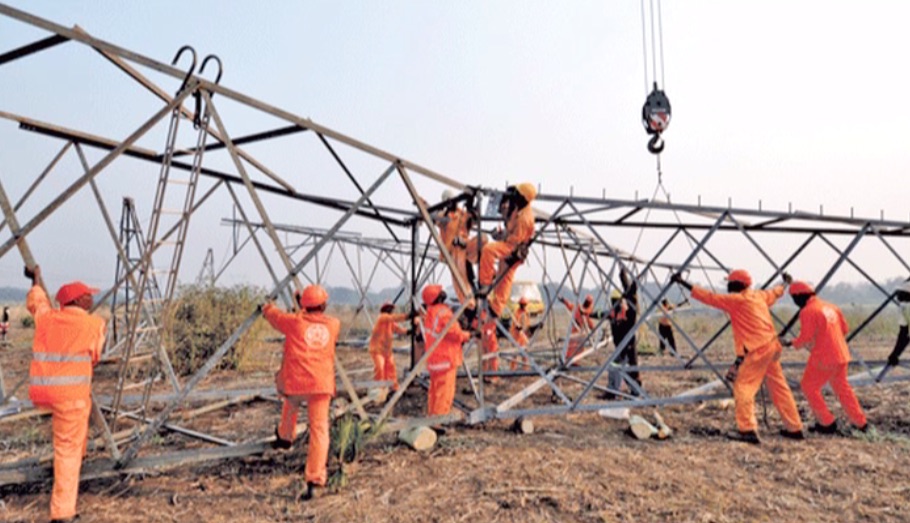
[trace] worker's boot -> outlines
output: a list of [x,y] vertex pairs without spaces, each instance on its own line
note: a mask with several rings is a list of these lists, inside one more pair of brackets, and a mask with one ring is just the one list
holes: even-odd
[[79,515],[77,514],[71,518],[61,519],[53,519],[49,522],[51,523],[73,523],[79,521],[80,519]]
[[810,432],[829,435],[837,433],[837,420],[828,425],[823,425],[817,422],[811,427],[809,429]]
[[307,482],[305,490],[301,491],[298,497],[298,501],[307,501],[311,500],[316,497],[316,493],[318,486],[317,484],[311,482]]
[[790,431],[784,428],[779,431],[780,435],[786,438],[796,440],[805,440],[805,436],[802,430],[794,431]]
[[760,439],[755,431],[750,431],[742,432],[737,430],[727,433],[727,438],[733,440],[757,445],[760,444]]
[[272,448],[275,449],[286,450],[291,448],[294,442],[283,439],[279,434],[276,427],[275,434],[275,440],[271,444]]

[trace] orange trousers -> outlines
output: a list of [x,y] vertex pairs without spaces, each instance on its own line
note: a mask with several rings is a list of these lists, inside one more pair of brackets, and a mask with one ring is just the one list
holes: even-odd
[[378,352],[370,353],[372,359],[374,363],[374,381],[392,381],[391,391],[397,391],[399,388],[397,377],[397,371],[392,353],[390,350],[387,354]]
[[446,371],[430,373],[430,386],[428,391],[427,410],[428,416],[446,415],[450,413],[454,399],[457,379],[457,368],[453,368]]
[[860,427],[866,425],[867,419],[847,379],[847,373],[848,363],[833,365],[820,365],[810,364],[806,367],[800,385],[809,405],[820,425],[829,425],[835,422],[835,417],[830,411],[822,395],[822,389],[825,384],[829,383],[849,419],[855,426]]
[[[453,247],[450,251],[453,260],[458,271],[466,285],[471,285],[468,279],[466,263],[467,254],[464,248]],[[452,285],[460,303],[465,303],[465,293],[463,292],[458,284],[456,273],[452,272]]]
[[754,412],[754,401],[763,381],[765,381],[772,401],[788,431],[802,431],[802,423],[790,388],[783,373],[779,360],[782,353],[782,346],[776,341],[748,353],[740,366],[738,375],[733,385],[737,427],[742,432],[755,431],[758,425]]
[[[496,334],[497,329],[495,320],[488,320],[483,324],[481,334],[481,342],[483,350],[485,354],[494,354],[498,353],[498,340]],[[497,355],[483,361],[483,367],[484,371],[499,371],[499,357]]]
[[[519,368],[526,369],[530,368],[529,366],[527,357],[521,356],[517,356],[511,361],[510,366],[511,370],[515,370]],[[528,338],[522,331],[517,333],[512,333],[513,337],[517,343],[519,348],[526,348],[528,344]]]
[[52,409],[52,422],[54,457],[54,481],[50,504],[50,519],[68,519],[76,515],[79,480],[82,462],[86,451],[89,420],[91,412],[91,399],[60,402],[48,405],[39,406]]
[[[495,277],[497,263],[501,263],[503,259],[513,251],[514,247],[506,242],[490,242],[484,246],[482,250],[478,277],[480,285],[491,285]],[[510,297],[512,285],[518,268],[520,264],[515,264],[505,272],[505,274],[488,298],[490,307],[496,317],[501,316],[504,308]]]
[[283,440],[294,441],[296,434],[296,427],[299,408],[302,401],[307,403],[309,431],[309,437],[305,475],[306,482],[324,486],[327,480],[327,464],[330,441],[329,430],[329,411],[331,399],[331,395],[327,394],[292,395],[283,399],[281,422],[278,429],[278,434]]

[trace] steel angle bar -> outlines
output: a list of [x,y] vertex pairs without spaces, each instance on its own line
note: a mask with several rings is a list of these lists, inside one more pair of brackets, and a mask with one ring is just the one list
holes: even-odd
[[[234,203],[234,208],[240,215],[242,223],[246,225],[249,240],[253,242],[274,285],[278,286],[280,280],[272,265],[264,248],[257,237],[256,232],[259,228],[252,226],[248,219],[247,215],[238,196],[230,184],[225,185]],[[289,297],[287,291],[278,293],[285,307],[291,307],[293,302]]]
[[903,266],[908,273],[910,273],[910,267],[903,257],[898,254],[897,252],[889,242],[888,243],[877,228],[873,228],[874,233],[886,247],[898,260]]
[[[884,295],[888,296],[892,294],[891,292],[885,289],[861,267],[848,256],[846,256],[845,261],[865,278],[870,283]],[[819,235],[822,240],[834,251],[839,255],[843,255],[843,251],[832,242],[824,235]]]
[[[495,413],[497,419],[512,419],[520,417],[552,415],[561,415],[580,412],[596,412],[604,409],[656,407],[696,403],[725,399],[731,396],[727,393],[720,394],[696,395],[676,397],[621,400],[612,400],[607,402],[589,403],[570,406],[558,406],[508,410]],[[587,385],[594,385],[590,381]]]
[[[318,138],[326,148],[337,163],[361,194],[363,194],[363,188],[340,157],[335,150],[327,140],[323,134],[317,133]],[[379,218],[389,233],[395,241],[401,241],[379,212],[373,205],[372,201],[368,199],[367,201],[368,205],[375,213],[377,218]]]
[[58,35],[53,35],[7,52],[0,55],[0,65],[2,65],[15,60],[55,46],[70,40],[68,38]]
[[[96,309],[118,290],[119,288],[131,274],[143,265],[151,256],[157,248],[156,246],[151,246],[136,264],[128,266],[123,278],[114,282],[113,286],[99,296],[96,300],[96,304],[92,310]],[[208,199],[223,182],[219,181],[208,189],[204,195],[197,200],[191,212],[196,212]],[[171,235],[175,233],[182,222],[178,220],[161,238],[162,242],[167,240]]]
[[[622,352],[629,343],[642,323],[654,309],[661,298],[666,294],[670,287],[668,286],[661,289],[657,296],[652,299],[652,302],[644,312],[640,311],[636,323],[617,345],[615,350],[607,359],[589,383],[575,400],[572,406],[573,409],[579,407],[581,401],[590,391],[593,385]],[[683,269],[689,265],[716,231],[726,217],[727,213],[725,210],[715,222],[714,225],[706,234],[687,257],[681,266]],[[606,245],[606,243],[597,231],[591,226],[592,232],[602,244]],[[620,260],[620,266],[624,268],[624,264]]]
[[[711,347],[714,341],[719,338],[723,331],[731,325],[728,319],[723,326],[703,345],[701,349],[697,350],[695,355],[690,358],[686,365],[688,369],[707,349]],[[812,233],[807,238],[788,258],[781,266],[779,270],[783,271],[799,256],[818,235],[818,233]],[[773,281],[774,275],[766,281],[765,286]],[[671,321],[675,327],[679,326],[675,322],[671,317]]]
[[[841,254],[824,276],[815,288],[816,292],[820,292],[837,271],[867,232],[871,226],[868,222],[855,235],[847,247]],[[798,315],[794,315],[786,326],[779,332],[779,336],[785,336],[789,331],[798,319]]]
[[[258,307],[207,360],[203,365],[188,381],[173,402],[166,406],[155,419],[137,439],[118,462],[121,466],[133,460],[139,449],[150,436],[155,433],[170,415],[209,373],[227,352],[262,314]],[[393,165],[386,170],[356,203],[335,224],[330,230],[330,234],[340,229],[363,203],[365,196],[373,193],[389,176],[395,170]],[[315,256],[318,251],[328,240],[322,237],[314,247],[297,265],[293,267],[292,272],[283,278],[269,296],[274,297],[281,293],[292,280],[294,274],[298,272]],[[355,395],[352,399],[355,405],[360,404]]]
[[[19,232],[19,236],[25,236],[30,233],[58,208],[75,194],[80,189],[123,153],[128,148],[144,135],[163,118],[172,111],[175,106],[180,103],[188,96],[190,92],[183,92],[172,103],[165,106],[157,112],[139,128],[131,134],[113,150],[92,167],[89,172],[80,177],[49,204],[35,215],[30,221],[22,226]],[[12,238],[0,246],[0,259],[16,244],[16,238]],[[0,3],[0,8],[4,7]]]
[[[53,169],[73,144],[75,142],[66,142],[59,152],[55,156],[50,163],[33,182],[19,200],[13,207],[13,211],[18,211],[27,200],[33,192],[44,179]],[[1,233],[6,225],[6,219],[5,216],[0,218],[0,231]]]

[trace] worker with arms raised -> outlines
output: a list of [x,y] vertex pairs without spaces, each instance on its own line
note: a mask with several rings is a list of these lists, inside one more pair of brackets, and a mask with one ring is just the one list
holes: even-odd
[[[432,284],[426,286],[422,292],[422,298],[427,310],[424,320],[425,345],[427,351],[436,345],[427,360],[427,369],[430,375],[430,385],[428,393],[427,408],[427,416],[440,416],[449,414],[454,400],[458,367],[463,363],[462,344],[470,338],[470,334],[462,330],[458,322],[452,322],[453,312],[445,303],[446,295],[440,284]],[[444,329],[451,323],[449,330]],[[442,429],[436,428],[438,433]]]
[[307,402],[309,428],[309,440],[305,470],[306,492],[302,495],[303,500],[312,499],[316,488],[324,486],[327,480],[327,463],[329,448],[329,414],[330,402],[336,391],[334,358],[336,342],[340,331],[340,323],[338,319],[324,313],[327,306],[328,295],[324,288],[318,285],[309,285],[298,296],[301,312],[284,312],[270,301],[263,306],[263,315],[270,325],[285,335],[284,349],[281,367],[276,376],[276,388],[282,400],[282,415],[280,424],[276,432],[276,447],[286,449],[291,447],[296,436],[296,425],[300,403]]
[[399,387],[397,378],[397,374],[392,351],[392,343],[394,334],[404,334],[409,331],[397,324],[407,321],[409,317],[406,313],[394,314],[394,304],[387,302],[380,307],[380,313],[375,322],[369,342],[369,352],[374,363],[374,381],[392,381],[392,391],[397,391]]
[[848,331],[848,325],[841,310],[836,306],[817,297],[813,288],[805,282],[798,281],[791,283],[789,291],[794,302],[799,306],[800,335],[792,341],[784,341],[784,345],[808,349],[810,353],[801,382],[801,388],[817,420],[810,431],[826,434],[837,433],[836,419],[827,406],[822,394],[822,388],[826,383],[830,385],[849,419],[858,430],[865,432],[868,427],[866,417],[847,379],[848,365],[851,359],[845,335]]
[[[757,423],[754,412],[754,399],[764,380],[767,385],[772,401],[779,413],[785,426],[780,432],[782,436],[793,439],[804,439],[800,416],[780,363],[782,348],[772,321],[770,306],[784,294],[785,286],[777,286],[770,290],[751,290],[752,280],[748,271],[739,269],[731,272],[727,278],[727,294],[714,293],[685,281],[680,273],[673,274],[672,280],[690,290],[693,298],[728,313],[733,332],[736,360],[727,373],[727,380],[732,383],[738,431],[728,435],[731,439],[758,444]],[[785,272],[782,277],[788,285],[792,279]]]
[[[439,211],[434,218],[436,222],[443,245],[449,251],[458,274],[460,274],[462,281],[468,284],[469,280],[468,272],[467,251],[470,223],[468,211],[458,205],[455,193],[447,189],[442,194],[443,201],[447,202],[445,208]],[[465,295],[458,283],[456,272],[452,272],[452,284],[460,303],[464,303]],[[440,253],[440,260],[445,261],[444,255]]]
[[89,418],[91,413],[91,386],[94,365],[98,364],[105,339],[105,320],[88,312],[93,306],[93,295],[99,291],[78,281],[62,285],[55,296],[60,309],[54,309],[41,284],[41,267],[35,266],[33,270],[26,268],[25,272],[32,284],[27,296],[27,307],[35,320],[35,331],[29,375],[29,396],[35,406],[51,409],[54,453],[54,481],[50,504],[51,523],[73,521],[78,517],[76,511],[80,471],[87,444]]

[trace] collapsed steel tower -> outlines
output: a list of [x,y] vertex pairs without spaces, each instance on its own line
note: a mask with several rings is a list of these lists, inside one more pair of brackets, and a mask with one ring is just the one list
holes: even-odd
[[[67,43],[102,57],[160,100],[149,118],[120,140],[0,110],[0,116],[26,132],[62,141],[62,147],[15,203],[0,184],[0,259],[17,249],[26,265],[36,264],[28,239],[82,189],[91,189],[119,265],[102,303],[132,288],[129,308],[112,311],[124,317],[104,356],[118,358],[117,380],[96,384],[95,415],[110,458],[87,462],[83,475],[91,477],[192,461],[254,454],[266,448],[262,440],[236,441],[180,426],[173,418],[191,400],[230,402],[271,392],[271,387],[206,391],[203,381],[260,316],[256,309],[189,378],[176,376],[161,336],[160,310],[172,300],[185,251],[194,247],[191,234],[206,203],[221,199],[235,214],[226,223],[236,230],[232,260],[245,246],[253,245],[271,282],[269,293],[290,308],[292,290],[308,281],[322,281],[334,252],[339,253],[360,297],[357,309],[371,323],[369,291],[377,270],[386,271],[401,287],[395,300],[411,309],[420,308],[419,291],[427,281],[448,282],[455,263],[441,241],[431,215],[444,205],[434,196],[446,187],[467,193],[475,206],[497,199],[500,189],[474,187],[229,88],[196,73],[148,57],[0,3],[0,15],[51,33],[47,38],[0,54],[0,66]],[[635,336],[654,338],[660,300],[678,292],[668,278],[673,272],[692,270],[706,281],[759,258],[761,287],[773,284],[782,272],[799,266],[799,277],[815,281],[820,292],[843,266],[861,275],[882,292],[878,306],[867,311],[848,336],[852,342],[893,302],[892,292],[879,283],[895,273],[876,274],[864,267],[865,260],[889,258],[900,273],[910,273],[906,259],[910,222],[815,213],[682,204],[653,200],[630,200],[543,194],[536,199],[537,231],[524,272],[536,274],[549,294],[541,324],[527,349],[517,347],[503,324],[501,360],[526,362],[526,368],[489,372],[482,365],[487,358],[475,339],[468,343],[460,378],[466,387],[456,403],[458,413],[443,419],[405,419],[395,416],[396,406],[411,383],[422,380],[431,345],[420,355],[411,348],[412,360],[399,392],[368,412],[363,392],[385,384],[353,381],[344,366],[337,367],[343,391],[358,415],[386,428],[463,419],[470,423],[530,416],[688,403],[730,397],[720,372],[730,355],[721,346],[727,323],[705,332],[692,332],[683,321],[670,317],[684,344],[650,364],[617,365],[617,357]],[[640,288],[635,329],[621,339],[612,339],[602,321],[572,342],[571,321],[554,308],[557,295],[576,296],[591,288],[599,304],[614,289],[622,268],[632,274]],[[103,198],[102,174],[115,169],[149,169],[158,173],[153,200],[130,194],[138,209],[152,212],[147,233],[137,242],[133,219],[122,219],[119,232]],[[81,167],[78,177],[35,214],[23,216],[22,208],[64,157],[75,154]],[[205,448],[148,455],[150,438],[161,431],[172,431],[205,443]],[[0,464],[0,484],[47,478],[50,471],[36,460]],[[231,133],[224,106],[268,117],[276,126],[238,134]],[[856,384],[873,383],[880,360],[854,346]],[[275,158],[252,154],[252,149],[268,141],[304,167],[282,172],[270,165]],[[129,369],[140,357],[146,360],[140,394],[130,395]],[[775,312],[782,336],[790,332],[796,316],[784,307]],[[334,215],[326,228],[299,224],[301,216],[312,217]],[[8,390],[0,368],[0,399],[9,406],[17,385]],[[680,376],[668,386],[652,387],[648,375]],[[628,390],[611,387],[604,378],[608,372],[620,373]],[[319,185],[326,175],[345,183],[345,191]],[[478,211],[485,232],[495,226],[498,217]],[[484,386],[490,374],[516,386],[512,388]],[[150,70],[176,86],[168,91],[147,77]],[[124,438],[115,425],[128,419],[135,422]],[[164,144],[151,145],[155,133],[167,129]],[[908,378],[902,370],[886,377],[886,382]],[[632,371],[645,376],[640,386],[629,378]],[[468,301],[456,307],[456,319],[467,311]],[[596,392],[613,394],[616,400],[600,400]],[[473,298],[469,282],[455,280]],[[301,153],[300,140],[306,139],[312,148]],[[570,341],[583,348],[570,357]],[[228,264],[208,278],[214,284]],[[190,125],[190,146],[181,141]],[[800,265],[812,252],[812,263]],[[794,360],[786,367],[801,368]]]

